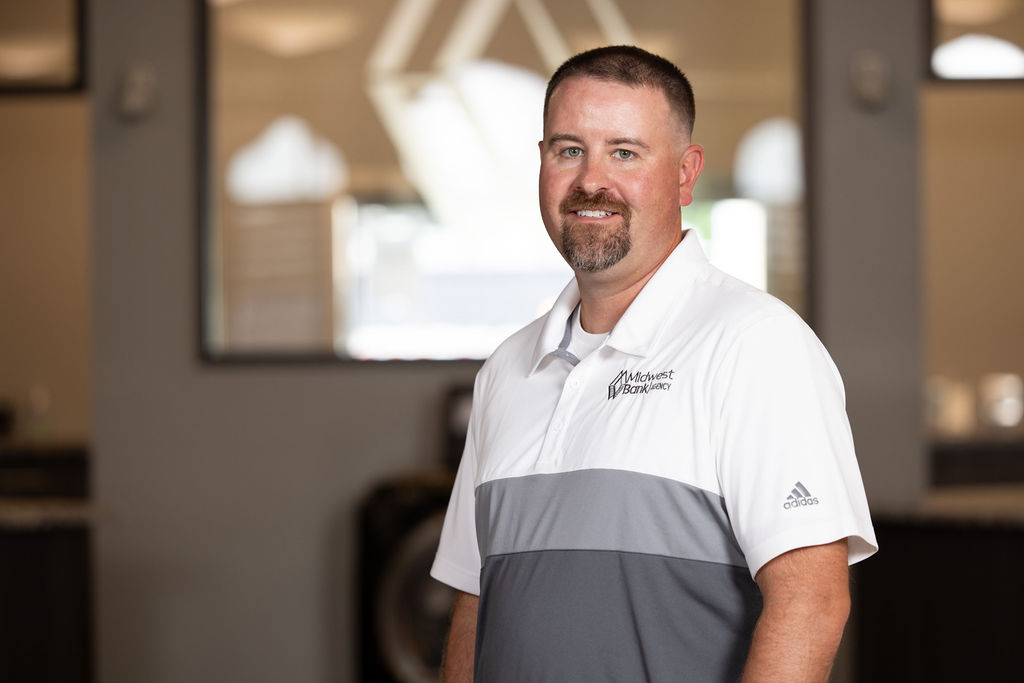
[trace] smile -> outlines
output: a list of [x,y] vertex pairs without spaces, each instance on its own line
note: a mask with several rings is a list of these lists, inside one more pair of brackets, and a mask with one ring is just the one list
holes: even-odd
[[606,211],[594,210],[579,210],[574,212],[577,216],[588,218],[602,218],[610,216],[615,215],[614,213]]

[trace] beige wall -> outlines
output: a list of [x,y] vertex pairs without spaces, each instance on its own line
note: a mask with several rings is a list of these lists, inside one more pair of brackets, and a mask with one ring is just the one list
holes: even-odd
[[[14,401],[20,419],[16,427],[20,437],[49,440],[83,440],[89,435],[90,251],[90,208],[88,108],[84,95],[27,96],[21,95],[0,98],[0,400]],[[48,414],[31,420],[28,397],[34,385],[51,395]]]
[[986,372],[1024,372],[1024,169],[1024,87],[1018,84],[967,85],[929,85],[922,93],[922,187],[924,238],[925,314],[927,347],[926,372],[962,380],[975,380]]

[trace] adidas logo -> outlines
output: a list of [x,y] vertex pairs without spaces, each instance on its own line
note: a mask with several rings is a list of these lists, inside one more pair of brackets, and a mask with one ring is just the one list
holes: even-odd
[[800,507],[819,504],[819,499],[816,497],[812,497],[810,493],[804,485],[798,481],[784,503],[783,507],[788,510]]

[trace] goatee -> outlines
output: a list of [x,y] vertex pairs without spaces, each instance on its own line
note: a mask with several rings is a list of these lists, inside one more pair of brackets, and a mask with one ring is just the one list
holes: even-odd
[[[561,226],[562,254],[573,270],[587,272],[599,272],[616,264],[628,254],[631,248],[630,227],[631,210],[628,205],[611,197],[605,191],[589,195],[577,189],[560,203],[559,209],[563,217]],[[610,212],[618,215],[620,219],[605,226],[599,226],[592,223],[570,223],[570,214],[581,210]]]

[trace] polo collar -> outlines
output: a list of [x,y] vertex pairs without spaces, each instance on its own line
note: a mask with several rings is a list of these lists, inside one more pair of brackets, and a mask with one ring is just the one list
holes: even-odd
[[658,333],[669,316],[668,312],[676,308],[680,300],[688,294],[693,283],[708,263],[707,259],[700,245],[696,230],[686,230],[682,240],[646,284],[623,314],[610,333],[607,344],[622,352],[637,356],[646,356],[657,338]]
[[571,317],[575,309],[580,304],[580,295],[577,281],[574,277],[569,281],[556,300],[548,314],[536,343],[531,364],[530,375],[535,372],[543,359],[548,355],[557,351],[561,347],[567,332],[571,336],[571,327],[567,327],[571,322]]
[[[667,317],[666,313],[688,292],[690,286],[708,262],[694,230],[686,230],[681,241],[640,292],[611,331],[606,344],[622,352],[641,357],[647,355]],[[580,300],[578,284],[574,277],[561,292],[546,319],[535,346],[531,366],[531,374],[536,371],[543,358],[558,350],[566,332],[566,324]]]

